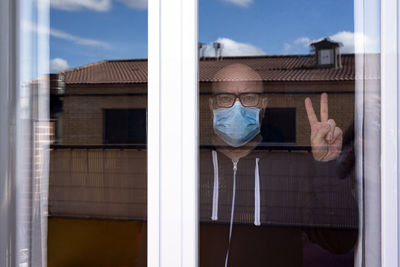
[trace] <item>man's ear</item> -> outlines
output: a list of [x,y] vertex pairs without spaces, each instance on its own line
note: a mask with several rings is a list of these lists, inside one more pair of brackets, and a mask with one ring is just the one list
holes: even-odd
[[262,118],[264,118],[265,113],[268,102],[268,101],[267,97],[263,97],[262,100]]
[[268,102],[268,98],[266,97],[262,97],[262,108],[265,109],[266,109]]
[[213,111],[213,100],[211,96],[209,99],[209,105],[210,111]]

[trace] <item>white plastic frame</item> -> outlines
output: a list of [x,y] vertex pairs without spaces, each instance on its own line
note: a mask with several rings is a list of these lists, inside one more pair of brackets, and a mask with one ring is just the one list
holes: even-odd
[[[148,170],[148,266],[176,267],[181,266],[197,266],[198,221],[197,214],[198,137],[197,46],[197,0],[173,0],[169,1],[149,0],[149,97]],[[399,266],[399,138],[399,58],[399,5],[397,0],[381,0],[381,44],[382,60],[381,64],[382,110],[382,267]],[[17,1],[3,0],[0,4],[0,96],[0,144],[2,148],[0,152],[0,199],[2,204],[0,208],[0,266],[16,266],[15,244],[17,230],[14,226],[15,210],[15,198],[9,162],[11,156],[9,146],[11,145],[9,127],[12,104],[11,89],[16,87],[19,81],[18,64],[18,36],[19,17]]]
[[[32,147],[34,131],[32,131],[35,122],[48,122],[48,99],[47,82],[43,79],[36,79],[37,86],[32,86],[32,79],[48,73],[49,59],[49,40],[47,34],[39,34],[36,27],[48,27],[49,19],[49,5],[48,1],[24,0],[2,0],[0,6],[0,148],[0,266],[46,266],[46,244],[47,220],[46,216],[47,204],[47,186],[48,178],[47,143],[35,141],[35,148]],[[38,105],[37,113],[35,119],[31,116],[33,112],[33,95]],[[33,151],[38,152],[40,148],[41,155],[33,168]],[[37,170],[42,174],[38,174],[32,170]]]
[[171,0],[167,2],[159,0],[149,0],[149,63],[148,104],[148,256],[148,266],[161,267],[195,267],[198,263],[198,190],[197,186],[198,174],[198,77],[197,38],[197,0]]
[[0,1],[0,95],[0,148],[0,186],[0,266],[16,266],[16,260],[15,250],[16,246],[16,228],[14,223],[16,219],[15,182],[12,175],[12,169],[10,158],[10,154],[12,145],[12,141],[10,128],[12,109],[15,104],[13,101],[13,88],[15,88],[18,80],[17,73],[17,49],[16,45],[18,41],[17,34],[16,1]]
[[381,203],[382,221],[382,267],[388,267],[399,266],[399,180],[399,154],[400,150],[399,135],[399,123],[400,115],[399,106],[400,100],[399,65],[400,61],[399,54],[400,50],[399,43],[399,32],[400,28],[399,19],[399,2],[396,0],[381,0],[381,104],[382,131],[381,140],[381,191],[382,199]]
[[[46,266],[46,244],[47,220],[46,216],[47,204],[47,155],[47,142],[40,143],[35,141],[35,152],[41,151],[38,164],[33,167],[33,150],[32,146],[34,118],[30,115],[34,108],[32,104],[34,95],[39,107],[36,117],[37,120],[47,121],[48,116],[47,87],[47,83],[42,79],[36,80],[37,84],[32,86],[32,79],[48,73],[49,40],[47,34],[40,34],[34,30],[39,24],[41,28],[48,26],[49,5],[47,1],[21,0],[2,0],[0,6],[0,148],[0,266]],[[33,171],[35,167],[41,175]]]

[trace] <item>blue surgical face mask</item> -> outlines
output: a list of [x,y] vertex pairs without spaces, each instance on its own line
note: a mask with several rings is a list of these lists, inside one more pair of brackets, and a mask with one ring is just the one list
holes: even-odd
[[228,144],[234,147],[238,147],[243,145],[247,143],[255,137],[260,131],[259,114],[261,109],[253,107],[243,107],[239,101],[236,101],[232,107],[228,108],[221,108],[213,110],[213,125],[215,133],[223,140]]

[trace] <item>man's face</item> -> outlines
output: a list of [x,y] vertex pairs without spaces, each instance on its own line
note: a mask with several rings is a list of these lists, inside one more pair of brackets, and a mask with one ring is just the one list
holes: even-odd
[[[242,94],[248,93],[252,93],[263,94],[263,87],[262,80],[258,73],[252,69],[247,66],[240,64],[233,64],[229,65],[218,72],[214,77],[216,81],[212,85],[212,90],[213,96],[226,93],[229,94],[233,94],[238,97]],[[261,99],[255,107],[265,109],[267,104],[267,98],[260,95]],[[210,100],[210,110],[220,108],[215,102],[212,97]]]
[[[267,103],[267,99],[262,95],[263,91],[263,87],[262,80],[258,73],[246,65],[240,64],[233,64],[225,67],[218,72],[214,77],[214,81],[212,85],[213,96],[209,100],[209,105],[213,115],[213,123],[214,131],[225,143],[237,148],[245,145],[255,138],[260,131],[261,123]],[[241,103],[234,103],[237,101]]]

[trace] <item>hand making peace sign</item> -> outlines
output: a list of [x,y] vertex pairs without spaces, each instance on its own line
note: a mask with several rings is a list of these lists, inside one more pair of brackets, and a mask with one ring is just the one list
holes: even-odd
[[343,134],[342,130],[338,127],[333,119],[329,119],[328,114],[328,95],[324,92],[321,96],[320,111],[321,121],[318,121],[317,117],[314,111],[310,98],[305,98],[305,105],[311,129],[311,134],[310,138],[312,149],[312,153],[315,160],[320,161],[328,161],[336,159],[340,155],[342,147]]

